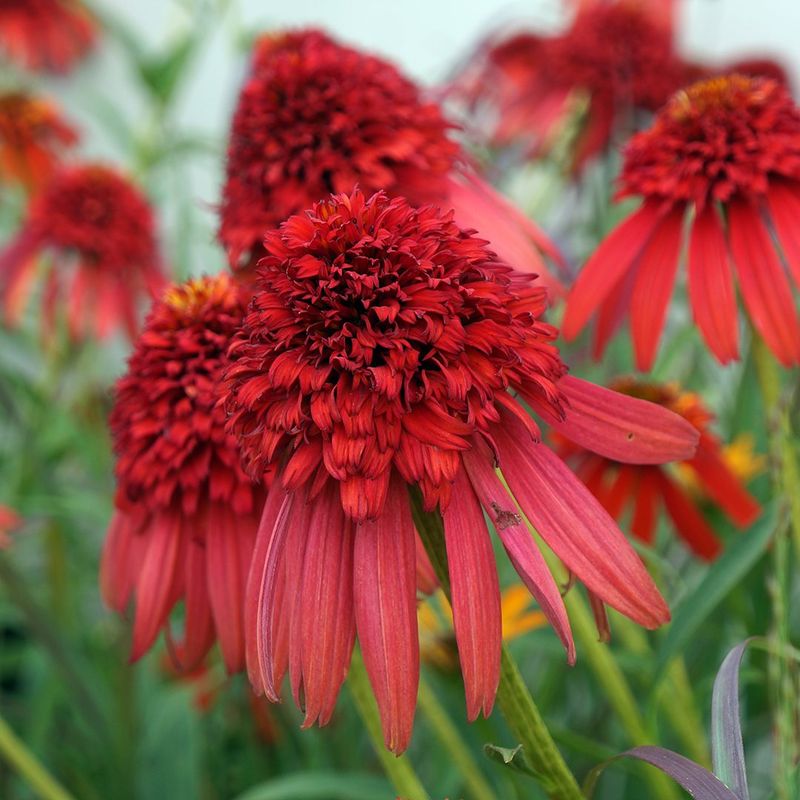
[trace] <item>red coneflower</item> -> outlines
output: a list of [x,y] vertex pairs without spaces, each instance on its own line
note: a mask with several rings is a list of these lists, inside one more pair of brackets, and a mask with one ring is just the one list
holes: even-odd
[[0,183],[19,183],[29,191],[40,187],[52,174],[59,163],[64,152],[78,141],[77,133],[63,118],[54,104],[44,99],[17,92],[0,95]]
[[8,548],[11,544],[10,532],[20,526],[21,520],[17,514],[11,509],[4,505],[0,504],[0,549]]
[[[498,681],[501,631],[498,581],[481,506],[492,519],[517,570],[574,658],[574,647],[559,590],[518,513],[516,502],[555,552],[594,595],[648,628],[664,623],[670,613],[643,566],[612,520],[559,458],[540,441],[539,428],[522,401],[549,424],[609,457],[652,463],[692,456],[697,433],[693,427],[667,410],[569,377],[553,342],[558,331],[540,320],[547,292],[497,259],[484,243],[433,206],[413,208],[406,199],[355,193],[327,198],[266,235],[252,303],[230,351],[222,401],[250,474],[277,469],[261,521],[246,598],[247,660],[251,682],[275,702],[287,668],[296,701],[304,697],[306,726],[330,719],[357,634],[382,717],[387,748],[400,753],[409,742],[416,700],[419,663],[415,594],[415,530],[406,488],[418,486],[426,509],[442,512],[449,561],[454,617],[470,720],[491,710]],[[498,462],[514,500],[494,471]]]
[[30,70],[45,71],[62,74],[67,73],[87,52],[95,42],[97,32],[95,21],[85,7],[76,0],[0,0],[0,47],[9,58]]
[[92,332],[103,338],[114,326],[123,326],[132,337],[137,329],[137,301],[145,293],[155,294],[163,287],[164,279],[156,242],[153,213],[143,194],[126,178],[111,168],[93,164],[66,168],[54,176],[42,191],[31,199],[26,219],[19,233],[0,254],[0,292],[8,320],[15,323],[25,305],[40,255],[48,255],[49,269],[43,294],[44,321],[48,329],[52,327],[60,300],[66,295],[66,316],[71,337],[78,339]]
[[693,68],[679,58],[673,42],[673,3],[666,0],[654,4],[642,0],[595,1],[582,3],[569,27],[560,35],[546,36],[524,31],[483,46],[465,72],[455,83],[455,91],[476,106],[487,105],[495,118],[491,143],[500,146],[521,142],[536,151],[547,145],[567,112],[575,91],[587,94],[588,107],[573,157],[573,167],[578,170],[587,159],[606,149],[616,128],[621,124],[630,131],[635,111],[656,111],[689,76]]
[[655,357],[684,244],[687,236],[689,293],[694,318],[707,344],[721,364],[738,358],[738,317],[732,270],[754,325],[779,360],[786,365],[800,362],[800,331],[790,285],[781,260],[780,249],[796,281],[800,283],[800,238],[796,221],[800,208],[800,112],[784,87],[769,79],[733,75],[700,82],[676,94],[659,114],[651,128],[633,137],[626,150],[618,197],[641,196],[645,202],[603,241],[581,272],[569,298],[563,324],[564,336],[574,338],[596,311],[595,353],[601,352],[629,309],[637,367],[649,370]]
[[[720,542],[710,525],[706,521],[690,493],[683,488],[680,476],[673,476],[663,466],[621,463],[589,451],[583,447],[562,438],[558,453],[570,463],[592,493],[602,504],[612,517],[618,520],[630,509],[630,530],[638,539],[651,544],[655,533],[659,506],[663,505],[676,530],[695,554],[706,559],[713,559],[720,553]],[[649,384],[627,377],[612,384],[613,390],[658,404],[682,416],[699,431],[700,436],[696,454],[677,466],[688,470],[705,495],[738,527],[748,527],[759,515],[760,507],[726,463],[721,443],[709,427],[714,417],[705,407],[697,395],[681,391],[673,384]]]
[[228,671],[240,670],[244,663],[243,616],[245,581],[263,503],[263,488],[243,474],[234,437],[224,432],[225,414],[216,404],[216,390],[232,335],[241,322],[246,303],[242,288],[225,274],[170,287],[153,308],[129,362],[128,373],[118,382],[110,422],[117,458],[116,510],[110,525],[101,567],[101,584],[105,601],[119,611],[135,596],[132,659],[138,658],[151,646],[161,628],[169,628],[169,613],[181,598],[185,604],[184,642],[177,651],[184,665],[194,666],[218,638]]
[[420,89],[387,62],[335,42],[321,32],[312,30],[261,39],[256,46],[251,73],[241,92],[233,119],[221,213],[220,237],[234,267],[254,265],[262,253],[260,244],[266,231],[332,192],[350,192],[357,184],[368,194],[380,189],[407,197],[416,204],[434,202],[445,207],[454,207],[460,224],[478,229],[504,257],[519,268],[539,274],[555,288],[558,283],[550,277],[540,252],[557,259],[559,254],[532,222],[467,167],[465,155],[449,135],[452,128],[437,105],[423,100]]

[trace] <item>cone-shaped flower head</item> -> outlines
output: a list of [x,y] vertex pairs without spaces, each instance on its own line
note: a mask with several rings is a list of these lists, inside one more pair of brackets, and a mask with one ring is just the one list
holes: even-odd
[[536,272],[552,283],[539,250],[557,259],[554,247],[526,217],[464,165],[465,155],[449,135],[451,127],[436,104],[425,101],[419,88],[386,61],[338,43],[319,31],[310,30],[259,39],[256,45],[250,75],[243,86],[233,118],[221,212],[220,238],[234,267],[252,266],[262,254],[261,243],[265,231],[332,192],[350,192],[357,184],[368,194],[383,188],[388,194],[404,195],[416,204],[433,202],[456,209],[460,224],[476,228],[521,269]]
[[242,319],[246,301],[241,287],[223,273],[169,288],[154,306],[129,361],[128,372],[118,382],[110,421],[117,461],[116,510],[108,531],[101,568],[101,586],[106,603],[121,612],[133,597],[136,603],[132,659],[140,657],[153,643],[162,627],[168,629],[171,610],[181,598],[185,606],[184,637],[178,651],[182,666],[194,667],[218,638],[228,671],[240,670],[244,663],[243,615],[245,582],[263,502],[261,482],[252,482],[241,469],[235,439],[224,431],[225,414],[216,404],[218,385],[232,336]]
[[77,133],[62,117],[57,107],[47,100],[18,92],[12,92],[0,95],[0,184],[19,183],[29,191],[40,187],[53,173],[65,151],[78,141]]
[[464,97],[476,111],[487,107],[492,112],[491,141],[496,146],[522,142],[535,152],[552,144],[559,125],[564,124],[576,92],[585,95],[588,104],[575,144],[572,166],[577,169],[589,158],[606,149],[616,128],[622,125],[629,131],[636,111],[655,111],[687,80],[692,68],[679,57],[674,46],[673,3],[669,0],[653,3],[642,0],[595,1],[583,3],[567,29],[552,37],[530,32],[519,32],[484,43],[454,84],[455,94]]
[[596,311],[595,351],[599,355],[628,311],[638,368],[651,368],[665,321],[679,263],[687,250],[689,292],[694,318],[709,348],[722,364],[739,357],[738,320],[734,275],[753,324],[780,361],[787,365],[800,363],[800,329],[786,267],[800,284],[800,229],[795,225],[800,209],[800,111],[784,87],[769,79],[732,75],[697,83],[675,95],[658,115],[651,128],[633,137],[626,148],[619,197],[642,196],[644,203],[608,235],[585,265],[570,295],[563,324],[564,336],[574,337]]
[[415,532],[407,487],[417,487],[427,510],[443,515],[455,624],[470,719],[491,710],[499,677],[501,622],[497,573],[482,508],[489,514],[518,571],[573,656],[573,645],[560,592],[494,465],[499,464],[519,506],[562,560],[598,597],[645,626],[656,627],[669,617],[663,600],[625,537],[571,471],[540,440],[539,427],[522,402],[550,424],[608,455],[654,463],[692,455],[696,430],[671,412],[568,377],[555,345],[556,329],[540,320],[547,292],[496,259],[483,240],[458,227],[451,214],[379,193],[367,199],[359,191],[326,199],[267,234],[252,303],[230,351],[222,400],[248,469],[256,476],[273,467],[279,472],[267,500],[255,550],[247,596],[248,670],[254,686],[276,701],[287,667],[296,701],[304,700],[306,725],[330,719],[357,634],[378,702],[387,746],[398,753],[408,745],[416,700],[419,660],[415,596]]
[[85,7],[77,0],[0,0],[0,49],[11,59],[27,69],[62,74],[69,72],[93,45],[97,34],[95,22]]
[[14,324],[23,309],[37,270],[37,257],[47,256],[48,272],[43,293],[43,319],[47,327],[52,327],[57,312],[63,304],[71,337],[77,339],[93,334],[102,339],[113,327],[122,327],[133,337],[137,329],[137,300],[160,290],[164,281],[156,240],[153,213],[144,195],[126,178],[111,168],[93,164],[66,168],[57,174],[40,193],[32,197],[22,229],[0,254],[0,292],[8,320]]
[[[683,391],[674,384],[652,384],[624,377],[611,385],[614,390],[655,403],[680,415],[693,425],[700,434],[697,450],[693,457],[676,465],[676,470],[672,471],[661,465],[641,465],[621,463],[594,453],[565,439],[561,441],[558,452],[576,471],[579,476],[612,517],[619,520],[630,511],[630,532],[645,543],[653,543],[660,508],[664,507],[678,534],[695,554],[704,559],[713,559],[719,554],[721,546],[719,539],[703,515],[700,500],[708,497],[738,527],[748,527],[760,514],[760,505],[749,493],[736,473],[727,463],[721,442],[711,429],[714,417],[696,394]],[[683,478],[683,471],[691,476],[692,485],[701,490],[701,494],[689,491]]]

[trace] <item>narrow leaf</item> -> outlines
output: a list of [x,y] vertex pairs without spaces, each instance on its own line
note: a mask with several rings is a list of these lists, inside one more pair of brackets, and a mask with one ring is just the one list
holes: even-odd
[[673,619],[659,653],[656,681],[660,678],[669,662],[677,653],[682,652],[685,645],[718,605],[749,571],[762,555],[768,543],[775,533],[779,523],[778,504],[771,504],[765,511],[758,523],[734,541],[725,552],[710,568],[701,582],[673,608]]
[[713,771],[720,780],[730,787],[740,800],[749,800],[739,708],[739,671],[744,652],[751,640],[747,640],[734,647],[725,658],[717,674],[713,690],[711,716],[711,744]]
[[713,774],[704,768],[681,755],[657,746],[642,746],[630,750],[596,766],[589,774],[584,785],[584,792],[588,799],[592,797],[599,777],[606,767],[620,758],[633,758],[656,767],[672,778],[696,800],[739,800],[735,794],[729,789]]
[[303,772],[295,774],[281,776],[258,785],[238,796],[235,800],[389,800],[395,796],[393,790],[385,779],[367,775],[327,772]]

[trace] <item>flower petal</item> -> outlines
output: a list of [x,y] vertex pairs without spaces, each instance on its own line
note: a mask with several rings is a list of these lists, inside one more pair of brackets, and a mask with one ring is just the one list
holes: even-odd
[[733,272],[721,222],[714,205],[707,205],[697,216],[691,225],[688,266],[690,299],[694,317],[707,345],[722,364],[738,359],[738,311],[733,281]]
[[656,464],[686,460],[694,455],[700,434],[687,420],[664,407],[605,388],[572,376],[567,375],[559,381],[559,387],[569,403],[565,419],[547,418],[548,423],[562,434],[586,449],[616,461],[635,464]]
[[567,567],[595,594],[606,603],[645,627],[654,628],[668,621],[670,615],[667,606],[638,556],[606,511],[562,461],[545,444],[526,443],[523,428],[509,415],[504,415],[503,421],[493,431],[501,461],[500,466],[514,496],[525,514],[542,537]]
[[767,199],[771,217],[787,263],[792,273],[796,285],[800,288],[800,230],[796,222],[800,219],[800,190],[795,183],[775,180],[771,181],[767,194]]
[[651,369],[665,322],[667,310],[673,289],[680,255],[685,208],[680,206],[671,211],[662,219],[642,252],[637,269],[637,275],[631,299],[631,330],[638,369],[646,371]]
[[416,563],[414,538],[416,534],[411,514],[407,491],[401,480],[395,474],[391,481],[383,514],[378,519],[363,523],[355,533],[354,564],[354,604],[357,630],[366,668],[379,708],[386,747],[397,755],[406,749],[411,737],[419,680],[419,646],[416,611],[415,584]]
[[712,560],[719,555],[721,548],[720,541],[702,515],[683,491],[669,478],[659,471],[657,478],[667,511],[681,536],[695,554],[707,560]]
[[185,569],[185,617],[183,641],[180,646],[181,670],[188,671],[198,666],[215,641],[215,631],[209,598],[205,546],[191,539],[187,545],[187,551]]
[[442,513],[451,587],[451,603],[460,664],[465,688],[468,720],[473,721],[482,710],[486,718],[491,713],[499,681],[502,638],[502,620],[499,585],[491,541],[478,500],[463,470],[459,470],[454,483],[453,499],[446,511]]

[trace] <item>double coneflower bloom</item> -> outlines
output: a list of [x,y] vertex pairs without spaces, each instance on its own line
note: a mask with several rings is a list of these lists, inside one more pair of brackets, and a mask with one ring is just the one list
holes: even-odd
[[86,53],[93,45],[97,34],[95,21],[83,4],[76,0],[1,0],[0,5],[0,49],[11,59],[28,69],[62,74],[68,72]]
[[554,452],[542,443],[538,419],[601,455],[625,462],[655,463],[692,457],[697,437],[695,427],[666,409],[569,377],[555,345],[556,329],[540,320],[547,292],[497,259],[486,243],[433,206],[413,207],[406,199],[352,192],[327,198],[266,234],[252,301],[231,347],[221,399],[248,471],[256,479],[275,471],[255,547],[246,598],[247,667],[253,685],[275,701],[287,670],[296,701],[304,705],[306,725],[330,719],[356,637],[379,705],[387,748],[400,753],[411,736],[419,671],[416,595],[415,531],[408,490],[416,486],[426,511],[442,515],[449,564],[454,622],[470,720],[491,710],[499,678],[501,633],[500,592],[485,510],[518,572],[574,659],[574,646],[560,592],[523,520],[522,514],[595,598],[651,629],[668,620],[668,609],[640,560],[608,514]]
[[[676,474],[659,465],[637,465],[618,462],[592,452],[561,437],[558,452],[572,467],[613,518],[619,520],[630,510],[630,529],[634,536],[647,543],[653,543],[660,507],[665,509],[677,532],[695,554],[706,559],[712,559],[720,553],[720,541],[698,507],[696,492],[709,499],[738,527],[747,527],[759,516],[760,508],[758,503],[745,489],[736,473],[727,463],[721,442],[710,429],[713,417],[696,394],[681,391],[673,384],[652,384],[625,377],[611,384],[616,391],[656,403],[682,416],[698,430],[700,436],[696,453],[690,458],[680,463]],[[688,474],[692,491],[687,489],[682,473]]]
[[29,191],[40,188],[53,173],[59,164],[64,153],[78,142],[77,133],[62,117],[57,107],[47,100],[19,92],[13,92],[0,95],[0,184],[19,184]]
[[47,329],[52,329],[59,309],[64,306],[69,332],[76,340],[92,333],[101,338],[117,327],[123,327],[132,337],[138,328],[137,305],[141,297],[157,293],[165,283],[156,240],[153,212],[144,195],[125,177],[109,167],[90,164],[61,169],[32,200],[21,230],[0,254],[0,296],[9,322],[15,323],[22,312],[36,276],[40,257],[48,263],[42,296],[43,320]]
[[368,194],[381,189],[392,195],[403,195],[416,204],[431,202],[456,210],[456,218],[462,226],[476,228],[502,257],[521,270],[538,273],[553,289],[559,285],[549,274],[541,253],[558,260],[558,254],[543,234],[524,215],[476,174],[458,144],[450,138],[453,126],[446,121],[438,106],[423,99],[420,89],[386,61],[339,44],[320,32],[312,30],[259,39],[254,52],[250,73],[242,89],[232,123],[219,235],[234,267],[253,266],[260,256],[263,232],[333,192],[349,192],[357,185]]
[[170,610],[183,598],[185,614],[183,641],[173,641],[174,655],[182,668],[195,667],[218,638],[226,666],[231,673],[244,667],[244,590],[264,495],[260,482],[252,482],[241,469],[235,440],[224,431],[225,414],[217,405],[217,387],[231,338],[243,318],[246,298],[241,287],[225,274],[170,287],[154,306],[129,362],[128,373],[117,383],[111,426],[117,460],[118,490],[101,566],[101,586],[106,603],[121,611],[135,598],[132,659],[140,657],[151,645],[162,628],[170,629]]
[[800,363],[800,326],[786,268],[800,285],[800,236],[796,222],[800,213],[800,112],[785,88],[770,79],[731,75],[701,82],[677,93],[659,113],[652,127],[634,137],[627,146],[618,197],[641,197],[644,203],[607,236],[583,268],[569,298],[563,324],[564,336],[572,338],[596,315],[595,350],[598,355],[629,311],[637,367],[647,371],[655,359],[679,265],[687,249],[689,295],[695,320],[710,350],[722,364],[739,357],[738,318],[734,274],[754,327],[784,365]]

